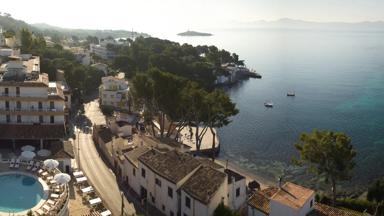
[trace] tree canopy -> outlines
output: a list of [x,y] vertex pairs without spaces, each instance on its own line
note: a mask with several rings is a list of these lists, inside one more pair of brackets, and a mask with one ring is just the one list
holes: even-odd
[[300,154],[300,159],[294,159],[295,164],[307,167],[312,172],[318,175],[325,177],[326,181],[331,183],[333,196],[333,203],[335,203],[336,197],[336,182],[348,180],[352,177],[352,171],[355,165],[354,158],[356,153],[351,144],[351,139],[346,134],[332,131],[323,131],[315,130],[310,133],[304,133],[300,136],[300,140],[295,146]]

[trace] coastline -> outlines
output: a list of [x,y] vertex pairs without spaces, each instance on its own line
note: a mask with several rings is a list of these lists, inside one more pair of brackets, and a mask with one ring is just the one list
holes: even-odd
[[[275,183],[260,176],[250,172],[236,164],[235,163],[228,160],[228,167],[229,168],[237,172],[242,175],[246,178],[246,182],[247,184],[252,181],[255,180],[260,184],[260,188],[263,189],[274,185]],[[218,160],[216,157],[215,162],[224,167],[226,167],[227,161],[227,160],[219,159]]]

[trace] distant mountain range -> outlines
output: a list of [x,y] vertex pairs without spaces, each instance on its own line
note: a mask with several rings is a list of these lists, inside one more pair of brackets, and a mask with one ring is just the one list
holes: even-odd
[[287,18],[283,18],[278,20],[272,21],[259,20],[250,22],[233,22],[234,27],[247,28],[283,28],[306,29],[342,29],[340,30],[347,29],[352,29],[373,30],[380,30],[384,31],[384,21],[378,21],[372,22],[374,21],[357,22],[353,23],[343,22],[316,22],[300,20]]
[[84,38],[88,36],[95,36],[101,38],[105,38],[111,36],[115,38],[121,38],[141,36],[145,37],[149,36],[148,34],[123,30],[103,30],[81,29],[75,29],[63,28],[43,23],[29,24],[24,21],[15,19],[9,16],[0,16],[0,26],[5,30],[13,30],[17,32],[24,28],[31,30],[29,31],[40,33],[46,36],[50,36],[59,35],[71,37],[72,36],[76,36],[80,38]]

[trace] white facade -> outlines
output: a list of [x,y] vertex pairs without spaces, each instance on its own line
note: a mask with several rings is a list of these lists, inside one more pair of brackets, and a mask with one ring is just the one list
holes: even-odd
[[310,198],[309,198],[301,208],[293,208],[290,206],[286,205],[283,203],[273,200],[273,197],[270,203],[270,207],[271,211],[270,212],[270,216],[278,216],[282,215],[291,216],[306,216],[313,208],[314,202],[314,195]]
[[99,94],[100,102],[102,106],[109,106],[117,108],[123,110],[128,110],[129,108],[129,100],[128,96],[129,92],[128,81],[126,81],[124,77],[124,73],[119,73],[119,75],[115,77],[110,76],[102,78],[102,83],[100,87],[99,88]]
[[260,211],[259,210],[248,205],[248,211],[247,209],[248,214],[246,215],[251,216],[268,216],[268,214],[266,214]]
[[237,210],[245,204],[243,203],[246,203],[247,196],[246,191],[246,179],[244,178],[240,180],[237,181],[233,178],[231,183],[229,184],[228,185],[228,206],[232,209]]
[[113,44],[117,43],[113,40],[103,40],[105,41],[100,41],[100,44],[90,44],[90,53],[92,53],[102,58],[103,59],[112,59],[115,55],[115,53],[114,52],[107,49],[107,45],[109,44]]
[[[171,182],[164,178],[158,175],[150,169],[140,162],[138,172],[139,176],[140,188],[145,188],[147,191],[147,201],[154,206],[163,213],[168,216],[176,216],[178,212],[179,208],[178,204],[180,198],[177,191],[182,185],[193,173],[192,172],[186,176],[176,184]],[[145,170],[145,178],[142,174],[143,170]],[[155,182],[160,182],[160,186]],[[141,192],[138,194],[142,195]],[[197,170],[198,168],[194,169]]]
[[[223,201],[224,205],[228,205],[228,197],[227,199],[228,187],[227,179],[226,177],[224,181],[216,192],[214,196],[211,198],[209,203],[205,204],[194,198],[188,194],[183,190],[181,190],[181,215],[192,216],[211,216],[218,205]],[[190,199],[190,207],[187,206],[187,204],[186,199]]]

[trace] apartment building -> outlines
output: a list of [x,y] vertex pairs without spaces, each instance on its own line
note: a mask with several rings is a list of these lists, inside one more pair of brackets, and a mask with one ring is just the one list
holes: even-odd
[[112,51],[108,49],[108,44],[116,44],[118,43],[114,40],[107,40],[107,39],[99,42],[99,44],[90,44],[90,53],[91,53],[103,59],[112,59],[115,57],[115,53]]
[[99,88],[99,93],[100,105],[102,106],[113,107],[119,110],[129,110],[129,92],[128,81],[125,80],[125,75],[124,73],[120,73],[116,76],[111,76],[103,77],[102,79],[102,83]]
[[62,139],[65,135],[65,116],[68,110],[65,104],[65,97],[61,83],[49,82],[48,74],[40,73],[40,61],[39,56],[23,55],[23,58],[12,56],[8,62],[3,63],[0,67],[0,140],[11,140],[15,149],[15,141],[20,140],[25,140],[38,141],[42,147],[45,141]]

